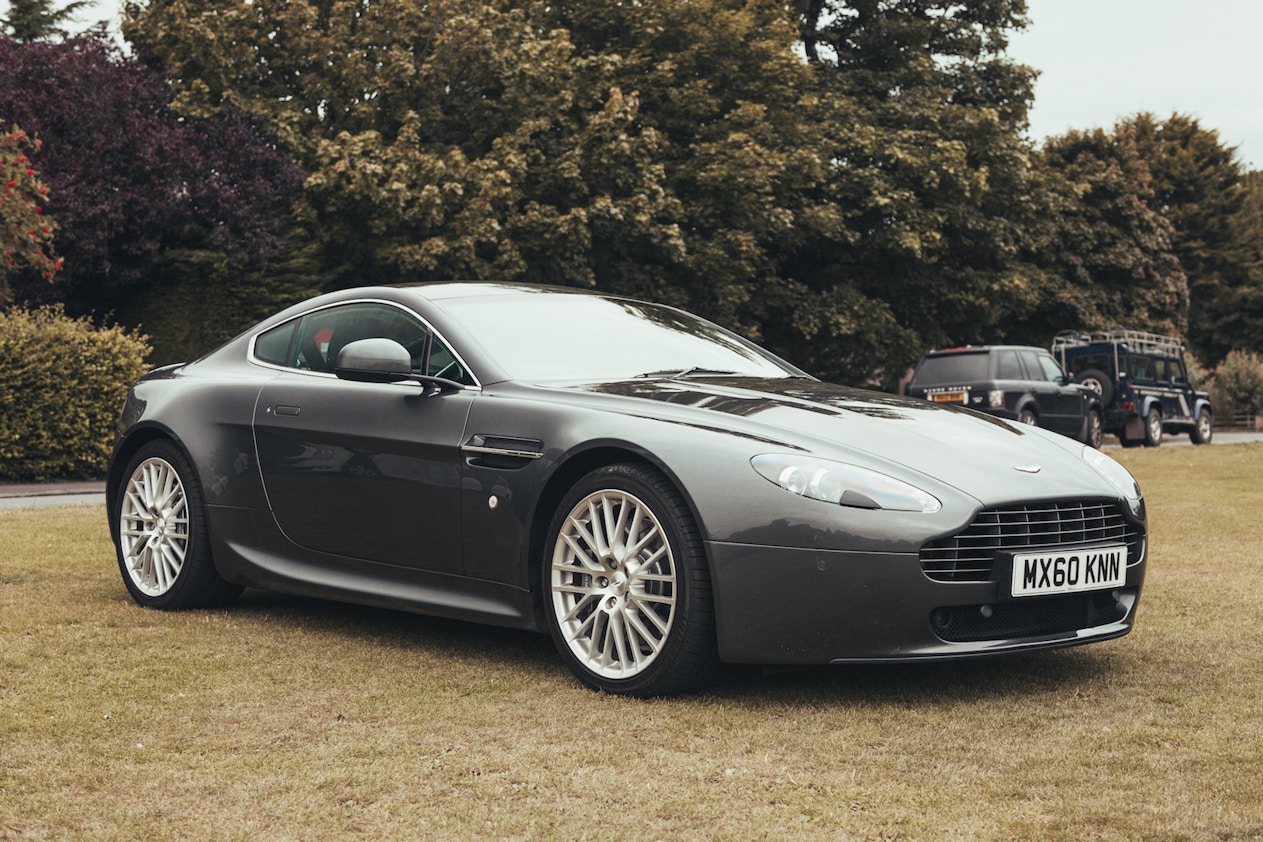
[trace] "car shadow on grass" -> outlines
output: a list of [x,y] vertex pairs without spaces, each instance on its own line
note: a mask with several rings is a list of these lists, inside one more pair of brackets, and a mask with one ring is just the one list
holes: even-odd
[[[695,699],[741,705],[828,703],[841,706],[883,704],[931,706],[1064,691],[1098,683],[1127,669],[1124,641],[1112,641],[1085,647],[966,660],[894,664],[858,664],[792,668],[726,664],[717,679],[694,695]],[[540,633],[278,593],[248,590],[230,613],[238,617],[326,635],[344,636],[349,642],[412,649],[431,657],[460,659],[498,672],[506,668],[522,668],[530,677],[524,680],[553,681],[571,689],[578,686],[561,662],[549,636]]]

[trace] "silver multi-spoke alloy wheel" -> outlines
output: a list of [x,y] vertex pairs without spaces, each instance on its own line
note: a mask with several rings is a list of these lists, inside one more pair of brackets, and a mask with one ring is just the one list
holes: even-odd
[[120,548],[125,568],[134,586],[147,596],[156,597],[166,594],[176,582],[184,566],[189,547],[190,533],[188,501],[184,487],[174,466],[162,458],[152,457],[138,464],[128,480],[122,497],[119,515],[119,532]]
[[677,566],[663,528],[654,512],[637,497],[623,490],[603,489],[587,495],[571,509],[560,529],[552,551],[549,588],[557,627],[574,657],[591,672],[608,679],[628,679],[642,674],[664,649],[676,618]]

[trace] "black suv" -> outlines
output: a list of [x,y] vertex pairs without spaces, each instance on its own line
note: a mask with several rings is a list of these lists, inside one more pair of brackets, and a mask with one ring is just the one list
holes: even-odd
[[1077,439],[1094,447],[1100,447],[1102,436],[1102,403],[1098,394],[1090,388],[1071,383],[1049,352],[1041,348],[1024,346],[968,346],[929,352],[922,357],[906,390],[907,394],[940,403],[956,403],[1003,418],[1040,426]]
[[1196,391],[1189,381],[1183,355],[1184,348],[1176,338],[1147,332],[1120,330],[1089,334],[1064,331],[1054,338],[1052,349],[1063,369],[1071,374],[1075,382],[1088,386],[1100,394],[1105,431],[1116,434],[1124,447],[1160,445],[1164,431],[1171,433],[1187,432],[1194,444],[1209,443],[1213,433],[1213,413],[1207,393]]

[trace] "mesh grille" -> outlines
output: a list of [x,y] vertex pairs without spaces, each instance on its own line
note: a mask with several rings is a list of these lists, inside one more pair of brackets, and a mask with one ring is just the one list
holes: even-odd
[[1022,505],[984,510],[978,513],[970,525],[956,535],[934,541],[924,546],[920,552],[921,568],[930,579],[946,582],[971,582],[988,581],[991,577],[995,553],[999,551],[1021,551],[1109,542],[1127,544],[1129,567],[1140,560],[1142,537],[1141,529],[1126,519],[1116,502],[1066,501]]
[[1077,594],[988,605],[985,613],[979,610],[982,606],[959,606],[937,610],[929,617],[935,633],[944,640],[952,642],[995,640],[1070,633],[1082,629],[1093,628],[1124,619],[1128,609],[1107,593]]

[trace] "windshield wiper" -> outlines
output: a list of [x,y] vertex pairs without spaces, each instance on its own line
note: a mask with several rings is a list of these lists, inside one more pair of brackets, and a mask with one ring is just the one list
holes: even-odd
[[729,370],[717,370],[694,366],[681,369],[669,369],[643,373],[635,376],[639,378],[661,377],[668,378],[683,378],[696,375],[705,376],[713,376],[736,375],[737,372]]

